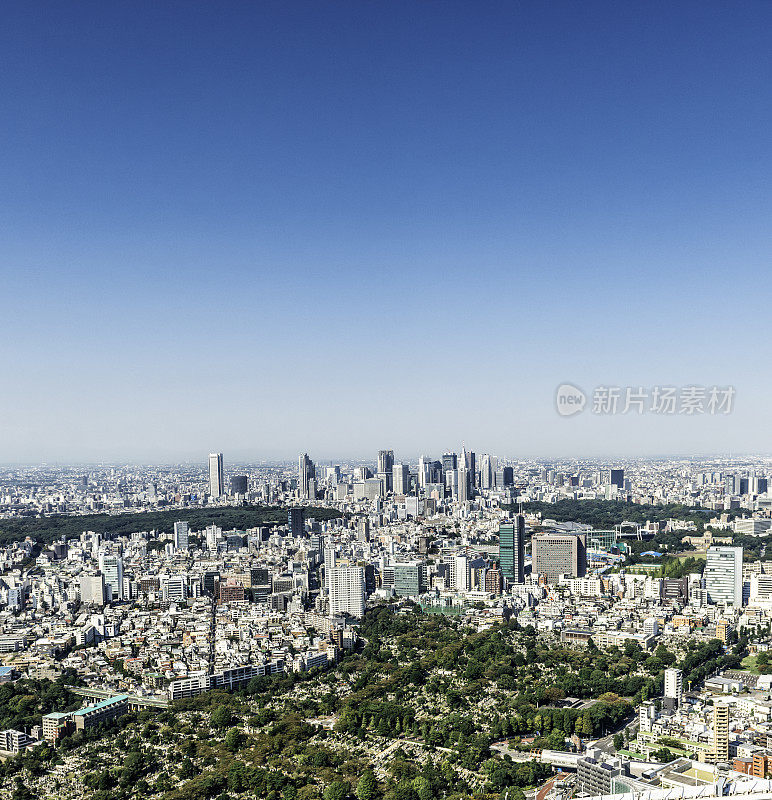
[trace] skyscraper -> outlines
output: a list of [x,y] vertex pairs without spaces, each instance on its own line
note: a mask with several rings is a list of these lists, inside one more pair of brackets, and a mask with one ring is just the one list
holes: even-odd
[[611,485],[620,488],[624,488],[624,469],[610,469],[608,472],[608,478],[607,482]]
[[511,523],[504,523],[499,526],[499,552],[501,571],[504,577],[511,583],[523,584],[524,580],[524,551],[525,529],[525,517],[519,513]]
[[427,456],[423,455],[419,457],[418,476],[418,484],[421,489],[428,483],[432,483],[432,459]]
[[742,607],[743,595],[742,591],[743,581],[742,575],[743,547],[738,547],[713,546],[708,548],[705,567],[703,575],[704,585],[710,603]]
[[189,526],[187,522],[183,521],[174,522],[174,544],[176,550],[188,550],[189,544]]
[[470,573],[469,560],[466,555],[456,555],[454,561],[454,566],[455,590],[462,593],[469,591],[470,585]]
[[496,483],[496,474],[498,467],[498,459],[494,456],[487,454],[483,454],[481,461],[481,489],[492,489]]
[[224,494],[224,480],[223,457],[223,453],[211,453],[209,456],[209,494],[214,498],[221,498]]
[[457,496],[458,502],[467,502],[470,498],[470,485],[471,481],[470,474],[467,469],[463,467],[459,467],[457,471],[458,477]]
[[393,490],[395,494],[402,495],[408,494],[410,490],[410,477],[409,466],[406,464],[395,464],[392,471],[393,475]]
[[456,453],[445,453],[442,457],[442,468],[443,476],[447,473],[456,469],[458,465]]
[[327,579],[330,603],[330,615],[335,616],[343,614],[354,617],[363,617],[365,609],[365,581],[364,568],[357,566],[341,566],[331,568]]
[[304,519],[305,509],[301,507],[293,507],[288,510],[288,524],[290,536],[297,538],[303,537],[305,533],[304,524]]
[[99,563],[100,569],[104,579],[105,593],[111,595],[111,602],[122,601],[124,596],[123,587],[123,562],[121,557],[116,555],[104,553],[100,555]]
[[385,482],[384,491],[392,491],[393,487],[393,478],[394,456],[393,450],[381,450],[378,452],[377,467],[377,475]]
[[311,483],[315,476],[315,467],[313,462],[306,453],[299,456],[299,465],[298,488],[300,497],[304,499],[309,499],[311,494],[314,493]]

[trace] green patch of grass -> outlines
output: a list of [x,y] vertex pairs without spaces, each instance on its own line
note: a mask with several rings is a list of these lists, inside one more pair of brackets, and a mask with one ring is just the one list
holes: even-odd
[[746,671],[754,675],[758,675],[762,673],[760,673],[757,667],[756,657],[751,655],[744,657],[741,663],[742,668]]

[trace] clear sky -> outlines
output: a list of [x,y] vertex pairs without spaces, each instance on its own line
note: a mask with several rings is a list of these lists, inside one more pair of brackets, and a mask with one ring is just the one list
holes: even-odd
[[[0,35],[0,251],[2,390],[0,394],[0,461],[204,459],[210,450],[224,450],[227,459],[360,456],[391,446],[400,458],[466,446],[504,456],[772,451],[770,337],[772,2],[438,2],[191,2],[38,2],[4,2]],[[726,417],[556,415],[554,388],[566,380],[590,392],[595,385],[734,385],[736,410]]]

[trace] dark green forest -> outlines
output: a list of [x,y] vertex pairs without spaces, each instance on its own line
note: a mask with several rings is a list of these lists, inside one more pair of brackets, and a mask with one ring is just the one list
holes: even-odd
[[[161,533],[172,533],[174,522],[182,520],[188,522],[192,530],[200,530],[210,525],[216,525],[223,528],[244,530],[258,526],[272,526],[287,523],[287,508],[278,506],[253,505],[238,507],[222,507],[207,509],[178,509],[166,511],[118,514],[114,515],[98,514],[77,516],[59,515],[37,518],[30,517],[4,520],[0,520],[0,546],[29,537],[48,544],[64,536],[70,538],[78,537],[85,530],[114,536],[129,535],[139,530],[155,530]],[[340,517],[342,512],[331,509],[309,506],[306,510],[306,518],[323,520]]]

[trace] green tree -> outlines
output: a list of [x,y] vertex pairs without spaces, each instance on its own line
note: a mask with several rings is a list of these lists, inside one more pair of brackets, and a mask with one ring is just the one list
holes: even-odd
[[221,705],[215,708],[210,717],[210,722],[213,727],[220,729],[224,729],[230,727],[233,721],[233,716],[229,706]]
[[337,780],[328,785],[324,792],[324,800],[346,800],[349,794],[350,788],[348,784],[342,781]]
[[240,748],[243,742],[244,737],[240,729],[234,727],[229,730],[225,738],[225,747],[233,753],[237,752]]
[[357,800],[374,800],[378,795],[378,785],[374,774],[371,769],[367,769],[362,775],[359,780],[356,787],[356,794]]

